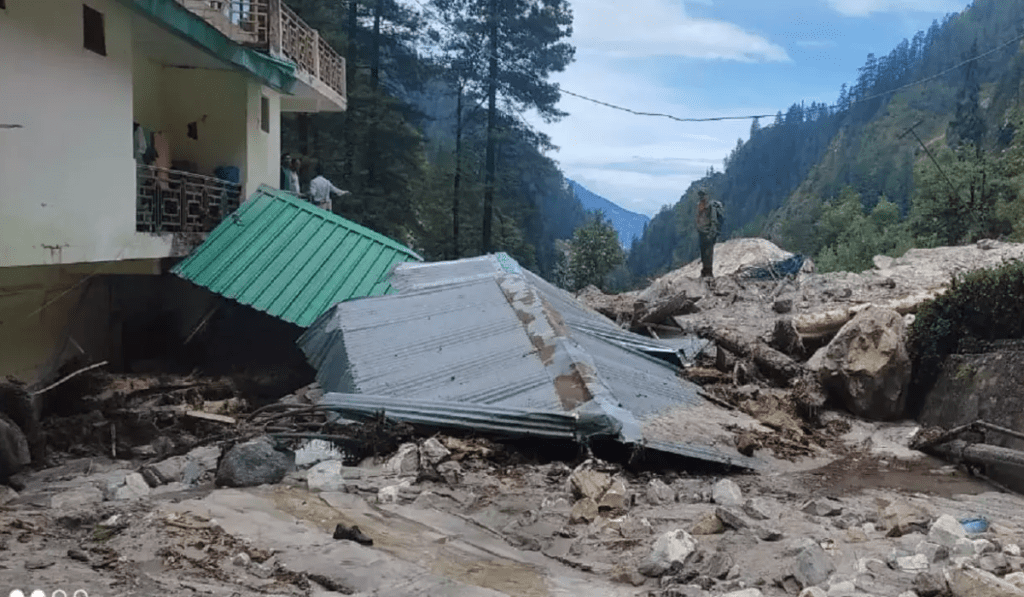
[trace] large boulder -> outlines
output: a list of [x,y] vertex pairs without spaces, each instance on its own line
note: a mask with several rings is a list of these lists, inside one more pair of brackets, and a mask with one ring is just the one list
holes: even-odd
[[279,450],[268,436],[236,445],[225,454],[216,472],[216,482],[218,486],[237,487],[249,487],[280,482],[289,471],[295,469],[295,453],[287,450]]
[[31,458],[28,443],[20,428],[8,417],[0,413],[0,483],[6,482],[10,476],[17,474],[24,467],[31,463]]
[[893,310],[872,306],[862,311],[842,327],[834,339],[830,342],[821,358],[818,374],[820,380],[833,396],[841,400],[852,413],[865,418],[877,420],[895,420],[905,413],[907,392],[911,376],[911,361],[905,344],[906,328],[902,315]]

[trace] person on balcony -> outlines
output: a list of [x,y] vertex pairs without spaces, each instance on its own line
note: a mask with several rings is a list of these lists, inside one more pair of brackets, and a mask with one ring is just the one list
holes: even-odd
[[283,191],[290,191],[291,173],[290,164],[291,166],[291,159],[289,154],[285,154],[282,159],[280,175],[280,189]]
[[331,197],[331,193],[343,196],[350,192],[339,189],[323,176],[322,168],[318,165],[316,171],[316,176],[309,184],[310,201],[325,210],[333,212],[333,205]]
[[298,196],[302,196],[299,175],[299,171],[301,167],[301,161],[297,158],[293,158],[291,161],[291,167],[289,171],[289,191]]

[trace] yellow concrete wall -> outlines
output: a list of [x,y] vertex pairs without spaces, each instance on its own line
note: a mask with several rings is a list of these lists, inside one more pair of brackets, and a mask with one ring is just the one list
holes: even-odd
[[[277,188],[280,184],[281,128],[281,96],[282,95],[252,80],[249,84],[247,105],[248,113],[247,124],[248,154],[246,193],[251,194],[261,183]],[[270,111],[269,132],[263,132],[261,101],[262,96],[268,98]]]
[[171,239],[135,234],[135,166],[132,155],[132,44],[130,11],[112,0],[87,0],[87,4],[104,15],[107,56],[101,56],[83,48],[82,3],[63,0],[10,1],[0,14],[0,123],[18,125],[22,128],[0,129],[0,267],[107,260],[170,254]]
[[[196,164],[201,174],[211,175],[218,166],[237,166],[244,182],[246,176],[248,80],[243,73],[169,67],[162,70],[163,128],[171,146],[172,160],[189,160]],[[197,122],[198,140],[187,137],[187,124]]]

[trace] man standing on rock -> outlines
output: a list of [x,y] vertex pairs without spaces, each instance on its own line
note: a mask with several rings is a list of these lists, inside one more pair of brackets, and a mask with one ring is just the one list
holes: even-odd
[[702,266],[701,277],[713,278],[713,252],[715,243],[724,221],[724,208],[721,202],[716,200],[708,201],[707,190],[701,187],[698,191],[699,200],[697,205],[696,226],[698,233]]

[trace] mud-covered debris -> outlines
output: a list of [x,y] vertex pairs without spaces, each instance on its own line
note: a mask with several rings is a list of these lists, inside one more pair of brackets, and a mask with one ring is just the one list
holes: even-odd
[[839,516],[843,511],[842,504],[830,499],[824,498],[817,498],[809,501],[801,507],[802,512],[816,516]]
[[736,483],[729,479],[723,479],[714,485],[712,495],[713,501],[717,504],[728,506],[738,506],[742,505],[743,501],[742,491]]
[[435,466],[451,456],[451,451],[447,448],[436,438],[429,438],[423,442],[420,448],[420,460],[430,466]]
[[420,458],[418,446],[414,443],[407,443],[401,445],[396,453],[385,462],[384,467],[384,471],[389,474],[400,475],[416,475],[420,467]]
[[648,484],[646,492],[646,496],[648,503],[656,505],[670,503],[674,502],[676,496],[675,491],[660,479],[654,478]]
[[598,503],[599,510],[615,512],[625,511],[629,507],[631,499],[629,491],[626,484],[621,479],[615,478],[610,484]]
[[307,485],[310,491],[327,492],[344,490],[346,483],[342,475],[343,465],[341,461],[337,460],[328,460],[317,464],[310,468],[307,474],[306,479]]
[[799,551],[792,565],[792,574],[802,588],[818,585],[826,581],[835,570],[835,566],[828,554],[816,543],[812,542]]
[[586,523],[593,522],[599,516],[599,508],[597,502],[593,499],[589,497],[583,497],[575,502],[570,513],[570,522],[575,523]]
[[720,534],[725,531],[725,526],[721,519],[712,511],[706,511],[697,517],[691,527],[690,533],[698,536]]
[[961,524],[953,517],[949,515],[943,515],[936,520],[931,526],[928,533],[928,538],[931,542],[953,549],[959,541],[966,538],[966,533]]
[[451,486],[456,486],[461,484],[463,476],[463,469],[459,462],[455,461],[447,461],[438,465],[436,470],[440,476]]
[[650,553],[639,568],[640,572],[646,576],[653,577],[661,576],[675,564],[683,564],[686,559],[697,547],[697,542],[689,533],[681,529],[677,529],[663,534],[656,540]]
[[350,527],[339,523],[336,527],[332,537],[336,540],[346,540],[353,541],[362,545],[372,546],[374,540],[361,531],[359,527],[354,525]]
[[573,471],[569,478],[570,487],[573,494],[576,498],[581,498],[588,497],[596,501],[601,499],[612,483],[611,475],[588,468],[584,468],[585,463]]

